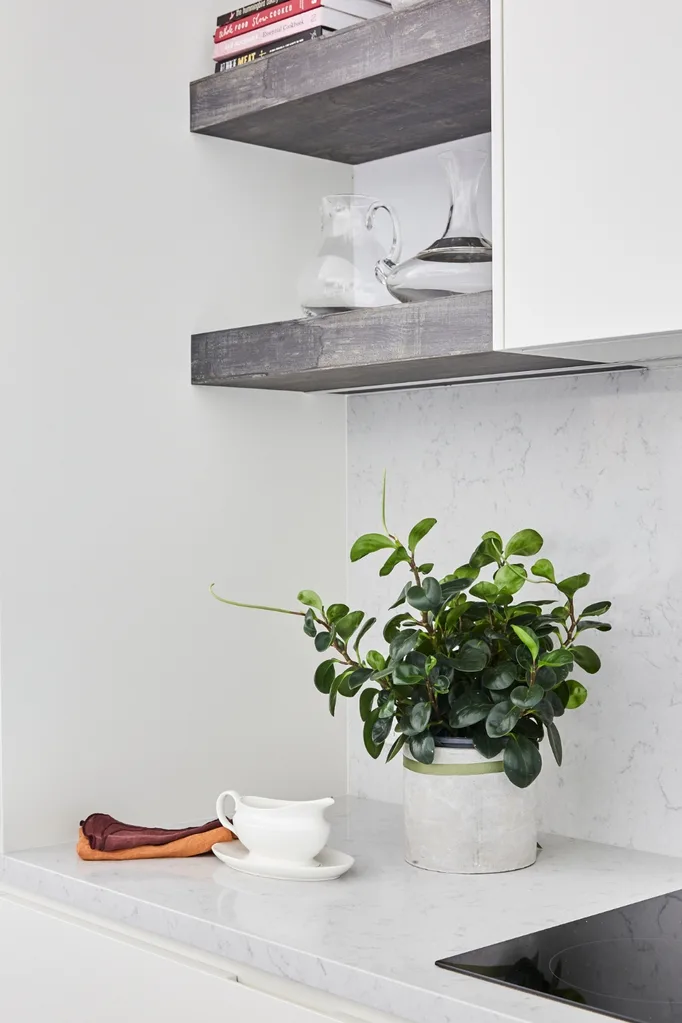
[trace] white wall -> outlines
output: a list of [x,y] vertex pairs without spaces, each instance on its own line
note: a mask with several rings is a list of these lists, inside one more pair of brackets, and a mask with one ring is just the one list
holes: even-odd
[[221,786],[245,787],[260,793],[302,795],[344,789],[344,737],[311,684],[312,657],[294,619],[263,617],[221,607],[207,596],[212,579],[237,596],[289,603],[303,584],[341,595],[344,584],[344,399],[196,389],[189,386],[189,337],[193,331],[296,315],[294,283],[301,264],[316,248],[319,196],[351,188],[350,169],[329,163],[189,135],[187,83],[210,69],[210,38],[218,0],[125,0],[117,4],[2,0],[0,8],[3,143],[0,259],[0,597],[2,604],[2,793],[6,850],[74,838],[79,818],[97,809],[141,823],[178,822],[211,814],[214,795]]
[[[682,849],[682,770],[678,746],[682,723],[682,597],[679,447],[682,434],[682,369],[600,376],[509,382],[349,398],[349,539],[378,527],[381,473],[388,469],[388,525],[402,536],[423,516],[435,515],[440,523],[423,545],[423,557],[444,574],[465,561],[483,531],[493,528],[508,536],[520,528],[535,527],[545,536],[547,554],[565,575],[588,570],[593,576],[587,599],[613,599],[612,633],[588,635],[604,661],[601,673],[585,679],[590,695],[584,707],[559,721],[565,749],[565,764],[558,770],[546,748],[539,788],[545,830],[679,856]],[[396,801],[401,798],[401,764],[375,763],[366,755],[355,715],[349,715],[351,792]],[[399,569],[387,580],[378,580],[379,562],[369,557],[351,570],[350,601],[383,621],[403,582]]]

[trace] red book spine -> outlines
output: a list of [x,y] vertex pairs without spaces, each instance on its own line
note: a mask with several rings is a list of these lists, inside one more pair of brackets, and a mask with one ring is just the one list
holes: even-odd
[[254,13],[242,19],[230,22],[218,27],[214,35],[214,42],[219,43],[240,35],[252,31],[288,18],[320,7],[320,0],[284,0],[286,1]]

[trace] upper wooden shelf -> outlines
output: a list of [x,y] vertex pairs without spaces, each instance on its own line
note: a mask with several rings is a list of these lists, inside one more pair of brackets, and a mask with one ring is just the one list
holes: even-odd
[[284,322],[256,325],[195,335],[192,340],[192,383],[203,385],[297,391],[368,390],[487,378],[504,378],[520,375],[594,371],[600,364],[579,360],[493,350],[491,293],[465,295],[419,303],[358,310]]
[[360,163],[490,131],[490,0],[429,0],[413,9],[372,19],[319,40],[313,40],[227,72],[212,75],[191,84],[191,130],[196,132],[351,164]]

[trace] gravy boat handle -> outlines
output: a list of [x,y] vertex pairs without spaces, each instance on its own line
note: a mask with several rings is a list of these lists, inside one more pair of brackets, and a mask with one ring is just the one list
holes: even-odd
[[216,807],[217,816],[223,826],[230,831],[237,837],[237,833],[233,824],[226,816],[224,812],[224,802],[226,797],[230,797],[235,802],[235,816],[241,801],[241,796],[235,790],[226,790],[220,794],[217,800]]

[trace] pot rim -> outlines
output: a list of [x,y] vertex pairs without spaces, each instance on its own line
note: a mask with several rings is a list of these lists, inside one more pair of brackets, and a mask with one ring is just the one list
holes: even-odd
[[440,748],[469,749],[474,749],[474,743],[472,739],[464,737],[441,736],[443,737],[435,737],[435,747]]

